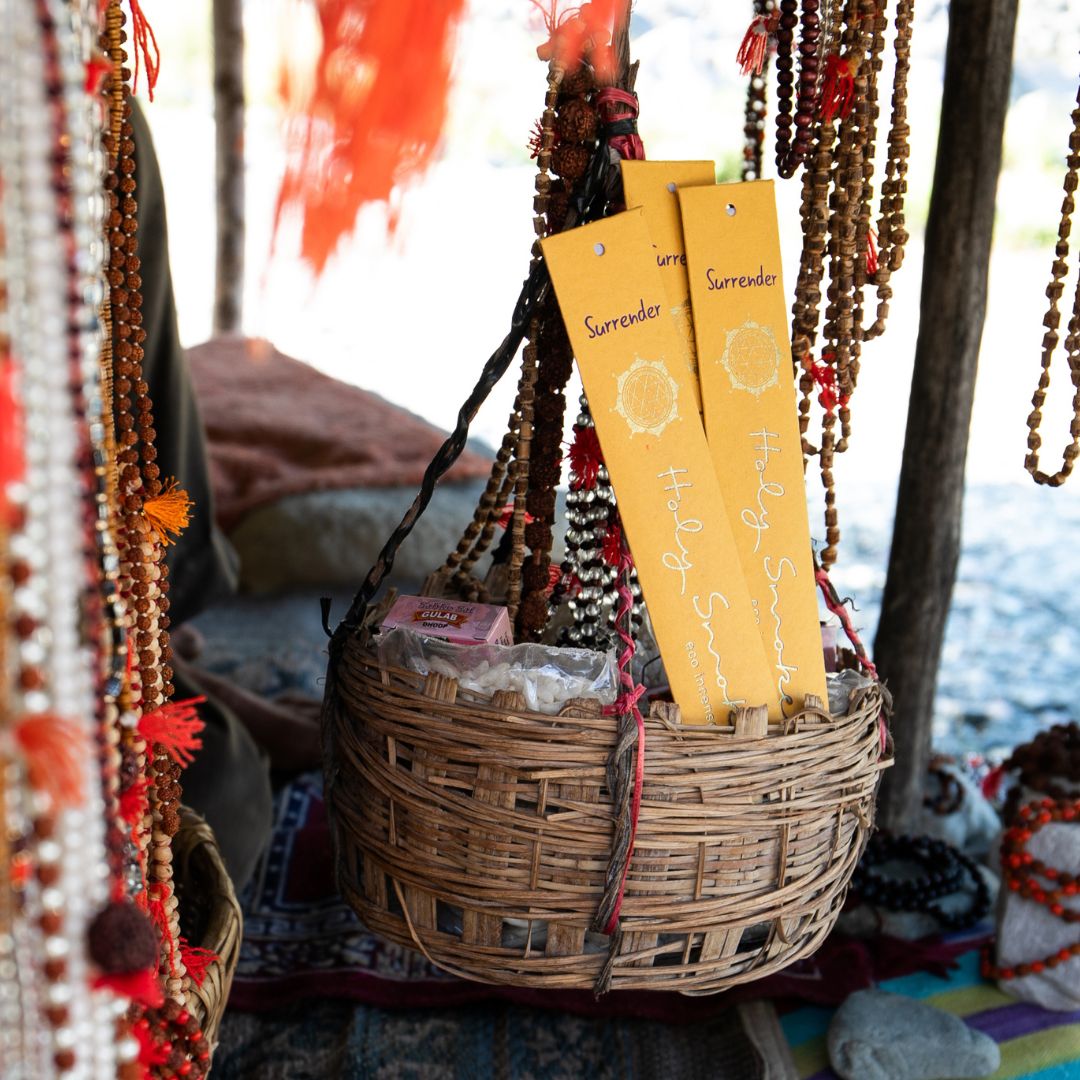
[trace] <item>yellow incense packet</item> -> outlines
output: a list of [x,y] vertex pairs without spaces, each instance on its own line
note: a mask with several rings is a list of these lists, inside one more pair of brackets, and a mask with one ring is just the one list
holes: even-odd
[[826,685],[794,382],[773,186],[770,180],[680,190],[679,195],[687,254],[705,425],[709,445],[762,638],[769,656],[774,686],[770,710],[778,702],[786,716],[799,711],[808,692],[827,702]]
[[687,344],[692,392],[700,411],[701,405],[698,384],[697,358],[692,319],[687,265],[677,191],[683,187],[715,184],[715,164],[711,161],[655,161],[623,160],[621,166],[625,202],[627,207],[643,209],[671,313]]
[[671,317],[643,212],[635,209],[543,240],[542,245],[585,387],[672,690],[686,723],[725,722],[734,706],[766,704],[774,695],[769,663],[757,631],[748,592],[697,408],[689,388],[684,341]]

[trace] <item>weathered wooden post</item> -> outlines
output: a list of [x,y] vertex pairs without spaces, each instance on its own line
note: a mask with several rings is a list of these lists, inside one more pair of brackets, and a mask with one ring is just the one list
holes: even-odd
[[241,330],[242,312],[245,226],[244,221],[244,45],[242,0],[213,0],[214,111],[216,128],[216,250],[213,331],[215,335],[237,333]]
[[879,813],[880,824],[895,831],[910,827],[921,801],[930,751],[932,717],[939,662],[960,550],[964,472],[979,351],[987,301],[987,278],[1005,119],[1011,79],[1011,64],[1018,0],[952,0],[936,168],[927,227],[919,329],[891,553],[874,655],[895,698],[896,765],[885,774]]

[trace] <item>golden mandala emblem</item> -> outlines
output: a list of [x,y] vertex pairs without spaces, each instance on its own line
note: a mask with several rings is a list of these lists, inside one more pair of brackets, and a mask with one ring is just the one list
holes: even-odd
[[757,396],[777,383],[780,359],[779,351],[772,329],[748,320],[740,327],[728,333],[725,349],[721,361],[735,389],[744,390]]
[[626,371],[619,375],[615,411],[624,418],[632,433],[638,434],[643,433],[658,435],[672,422],[678,418],[678,385],[668,372],[662,360],[648,361],[638,358]]
[[698,372],[698,363],[691,305],[689,299],[682,304],[671,309],[671,313],[674,318],[680,333],[687,346],[689,354],[689,368],[696,376]]

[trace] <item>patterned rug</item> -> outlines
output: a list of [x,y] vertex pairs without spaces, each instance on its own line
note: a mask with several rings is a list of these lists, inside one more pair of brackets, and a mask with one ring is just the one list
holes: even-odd
[[267,1014],[228,1014],[213,1072],[215,1080],[423,1080],[617,1080],[661,1078],[684,1080],[785,1080],[795,1077],[789,1067],[771,1068],[751,1037],[751,1024],[733,1008],[694,1028],[676,1028],[654,1021],[590,1018],[505,1004],[445,1009],[386,1010],[335,999],[304,1002]]

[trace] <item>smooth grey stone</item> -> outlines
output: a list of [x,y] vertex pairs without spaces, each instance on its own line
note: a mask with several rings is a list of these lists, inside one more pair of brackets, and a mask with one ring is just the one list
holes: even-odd
[[845,1080],[972,1080],[992,1075],[1000,1067],[1000,1049],[992,1038],[967,1026],[961,1019],[922,1002],[878,990],[862,990],[852,994],[836,1012],[828,1030],[827,1045],[831,1067]]
[[[997,962],[1000,967],[1041,960],[1078,940],[1078,928],[1057,918],[1044,906],[1006,891],[998,922]],[[1000,988],[1013,997],[1036,1004],[1048,1010],[1069,1011],[1080,1009],[1080,957],[1073,957],[1068,962],[1022,978],[999,981]],[[1069,823],[1053,823],[1045,826],[1032,836],[1027,848],[1033,857],[1065,873],[1076,874],[1080,871],[1080,825]],[[1080,896],[1062,898],[1063,907],[1080,912]]]

